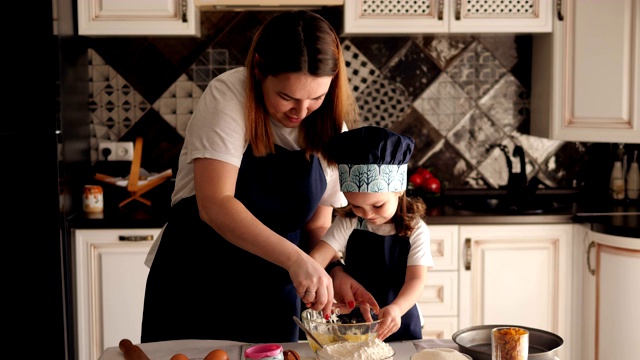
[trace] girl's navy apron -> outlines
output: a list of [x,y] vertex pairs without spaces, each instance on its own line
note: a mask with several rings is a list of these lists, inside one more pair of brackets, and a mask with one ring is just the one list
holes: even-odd
[[[148,276],[145,295],[141,342],[150,342],[180,339],[208,339],[229,340],[253,343],[282,342],[294,342],[298,340],[299,329],[291,318],[300,314],[301,302],[286,270],[234,245],[223,238],[199,217],[195,196],[180,200],[174,205]],[[290,151],[276,145],[276,153],[263,157],[254,157],[250,145],[244,153],[237,180],[235,196],[255,217],[272,230],[300,246],[301,229],[314,213],[326,188],[326,179],[317,156],[307,160],[304,151]]]
[[[404,284],[410,247],[409,239],[393,235],[384,236],[366,230],[366,223],[364,219],[358,217],[358,226],[351,234],[348,240],[345,253],[345,271],[349,274],[373,295],[378,304],[382,308],[390,304],[398,295]],[[416,304],[401,317],[401,326],[399,330],[387,338],[384,342],[400,341],[422,339],[422,334],[420,316]]]

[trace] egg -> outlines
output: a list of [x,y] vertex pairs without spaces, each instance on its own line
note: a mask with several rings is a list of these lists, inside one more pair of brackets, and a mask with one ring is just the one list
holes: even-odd
[[181,353],[178,353],[174,355],[169,359],[172,360],[189,360],[189,359],[186,355]]
[[215,349],[209,353],[203,360],[229,360],[229,358],[227,352],[221,349]]
[[294,350],[283,350],[284,360],[300,360],[301,358],[299,354]]

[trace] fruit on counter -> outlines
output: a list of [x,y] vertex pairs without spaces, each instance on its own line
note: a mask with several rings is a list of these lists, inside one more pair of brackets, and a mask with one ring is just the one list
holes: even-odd
[[440,193],[441,188],[441,184],[439,180],[434,177],[430,177],[432,178],[427,179],[426,184],[423,185],[423,188],[425,188],[432,192],[436,193]]
[[228,356],[227,352],[221,349],[214,349],[202,360],[229,360],[229,356]]
[[409,180],[410,185],[415,189],[422,189],[428,192],[440,194],[441,190],[441,184],[438,178],[428,169],[423,167],[419,167],[410,175]]
[[301,360],[301,358],[299,354],[294,350],[284,350],[283,353],[284,360]]
[[172,360],[189,360],[188,356],[185,356],[187,355],[180,353],[178,353],[174,355],[169,359]]

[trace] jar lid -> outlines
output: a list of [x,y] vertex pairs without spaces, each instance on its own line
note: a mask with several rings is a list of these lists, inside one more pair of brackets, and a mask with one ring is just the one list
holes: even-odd
[[245,350],[244,357],[248,359],[259,359],[271,357],[275,357],[283,352],[282,346],[278,344],[261,344],[263,345],[258,345],[250,347]]

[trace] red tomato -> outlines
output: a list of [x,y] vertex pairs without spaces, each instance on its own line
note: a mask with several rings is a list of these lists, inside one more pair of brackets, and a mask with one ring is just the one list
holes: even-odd
[[424,168],[420,168],[415,172],[423,176],[425,180],[430,178],[434,176],[433,175],[428,169]]
[[425,179],[421,174],[415,173],[410,176],[409,181],[411,183],[416,187],[421,187],[424,183]]
[[440,193],[441,188],[441,184],[439,180],[436,178],[432,176],[423,183],[423,188],[424,188],[429,191],[436,193]]

